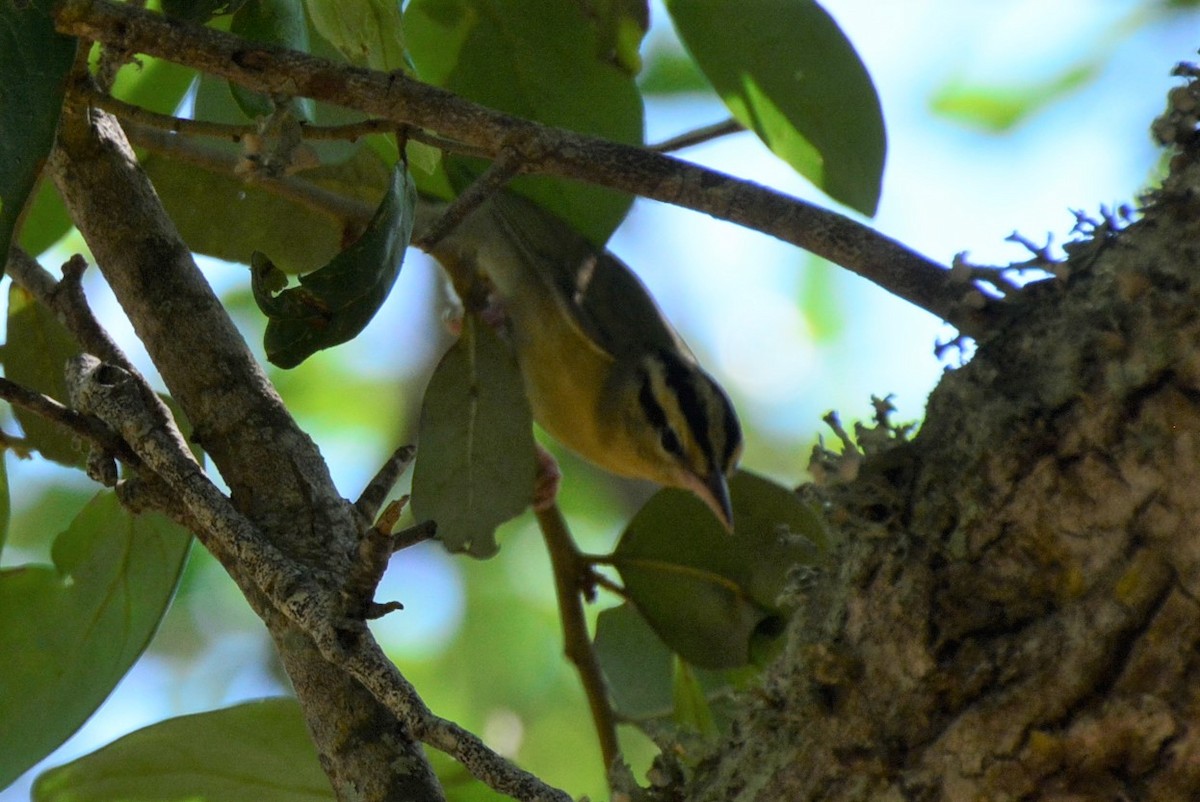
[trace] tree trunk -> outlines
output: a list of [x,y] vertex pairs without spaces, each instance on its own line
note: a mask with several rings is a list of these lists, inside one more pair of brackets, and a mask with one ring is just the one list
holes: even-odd
[[769,671],[761,694],[752,695],[730,741],[700,763],[686,792],[688,800],[1095,799],[1184,800],[1200,795],[1197,598],[1200,587],[1200,242],[1197,167],[1190,155],[1177,157],[1171,178],[1137,222],[1120,231],[1112,219],[1090,225],[1052,277],[1009,296],[1001,323],[984,339],[968,365],[947,374],[932,396],[920,435],[870,454],[854,482],[816,490],[843,542],[826,571],[802,587],[805,614],[792,626],[787,653]]

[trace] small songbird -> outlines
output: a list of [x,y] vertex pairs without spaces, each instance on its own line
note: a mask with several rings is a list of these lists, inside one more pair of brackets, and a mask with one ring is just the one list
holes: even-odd
[[506,314],[508,330],[535,420],[554,438],[584,458],[613,473],[689,490],[705,502],[728,531],[733,529],[728,481],[743,448],[740,427],[729,397],[703,369],[663,315],[643,284],[623,262],[593,245],[557,216],[528,200],[507,191],[487,200],[432,250],[438,260],[471,267],[485,275]]

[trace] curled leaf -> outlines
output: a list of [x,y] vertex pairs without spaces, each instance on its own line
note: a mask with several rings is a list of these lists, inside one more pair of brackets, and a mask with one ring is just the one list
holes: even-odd
[[326,266],[300,277],[300,285],[275,293],[278,286],[278,272],[263,254],[255,254],[252,266],[252,289],[259,308],[269,319],[264,339],[267,356],[272,363],[284,368],[294,367],[317,351],[352,340],[369,323],[389,293],[399,273],[412,231],[416,198],[415,190],[406,170],[398,165],[394,170],[391,185],[367,229],[355,243],[340,253]]

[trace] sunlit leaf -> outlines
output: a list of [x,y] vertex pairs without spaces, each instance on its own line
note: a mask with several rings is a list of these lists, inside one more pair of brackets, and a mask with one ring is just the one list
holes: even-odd
[[1075,67],[1046,81],[1026,85],[996,86],[973,84],[961,79],[952,80],[942,87],[931,100],[932,109],[938,114],[958,122],[995,133],[1005,132],[1057,101],[1095,80],[1104,64],[1103,60],[1095,60]]
[[400,6],[396,0],[356,0],[352,3],[341,0],[303,0],[309,16],[316,30],[352,63],[383,71],[406,69],[406,57]]
[[[66,403],[67,393],[64,370],[67,360],[77,355],[81,350],[72,336],[47,308],[38,302],[26,291],[14,283],[9,286],[7,339],[4,355],[5,373],[12,381]],[[60,426],[19,406],[14,406],[14,413],[22,428],[30,445],[46,458],[66,465],[81,466],[86,458],[86,448],[74,434]]]
[[19,243],[27,252],[36,256],[51,246],[71,230],[73,223],[52,181],[43,180],[29,201],[19,234]]
[[[641,144],[643,113],[640,95],[630,74],[597,54],[602,50],[597,30],[578,4],[551,0],[413,0],[406,8],[404,21],[411,55],[421,78],[469,99],[521,117],[629,143]],[[595,244],[603,244],[628,211],[630,197],[599,187],[542,178],[521,178],[513,186],[563,218]],[[458,191],[483,168],[476,162],[466,176],[451,167],[450,174]]]
[[388,295],[399,273],[412,231],[416,198],[415,190],[404,167],[396,166],[389,190],[364,234],[351,246],[339,254],[326,266],[300,277],[300,285],[275,294],[266,282],[274,267],[261,258],[253,265],[252,276],[256,302],[269,319],[263,343],[268,359],[280,367],[293,367],[315,352],[353,339],[371,320]]
[[76,53],[77,39],[57,35],[51,13],[54,2],[43,0],[17,3],[9,1],[0,2],[0,270],[2,274],[17,221],[53,143],[65,90],[66,78]]
[[147,645],[171,599],[188,549],[190,534],[157,513],[134,516],[121,506],[112,492],[103,491],[79,513],[68,529],[55,540],[52,552],[54,565],[27,565],[0,571],[0,695],[0,788],[5,786],[68,738],[109,694]]
[[588,0],[583,6],[595,24],[599,44],[598,55],[610,61],[629,74],[635,76],[641,71],[642,63],[640,52],[641,43],[649,27],[650,15],[647,0]]
[[173,718],[134,732],[97,751],[40,775],[32,793],[35,802],[152,802],[198,800],[209,802],[317,802],[335,799],[328,780],[321,769],[298,704],[292,699],[279,698],[241,704],[219,710]]
[[747,665],[762,647],[757,640],[777,634],[786,612],[777,601],[794,566],[816,562],[826,537],[818,517],[791,492],[749,472],[738,471],[730,486],[734,510],[734,535],[728,535],[703,503],[687,492],[670,488],[659,492],[636,514],[611,557],[622,577],[629,598],[667,645],[689,662],[704,668],[719,669]]
[[661,94],[706,93],[711,92],[712,86],[689,55],[673,47],[657,46],[652,45],[645,59],[646,66],[639,78],[639,84],[644,94]]
[[695,669],[683,660],[676,658],[674,662],[674,675],[673,690],[674,714],[677,725],[707,736],[717,735],[718,730],[715,718]]
[[[301,0],[248,0],[233,15],[230,28],[231,32],[248,40],[305,52],[309,50],[308,25]],[[229,88],[234,98],[245,113],[251,118],[268,116],[275,110],[275,104],[264,94],[250,90],[230,81]],[[291,98],[288,102],[290,110],[297,119],[308,121],[313,120],[313,100],[306,98]],[[346,6],[358,6],[356,2]]]
[[418,436],[418,450],[412,481],[412,509],[418,520],[435,519],[439,537],[449,551],[465,551],[478,558],[490,557],[499,549],[494,536],[496,527],[528,508],[533,494],[535,455],[531,414],[516,364],[511,351],[490,328],[471,317],[465,318],[463,334],[443,357],[426,388]]
[[880,103],[866,68],[836,23],[819,4],[810,0],[668,0],[667,7],[682,41],[737,120],[756,133],[773,152],[833,198],[868,215],[873,214],[879,199],[886,146]]

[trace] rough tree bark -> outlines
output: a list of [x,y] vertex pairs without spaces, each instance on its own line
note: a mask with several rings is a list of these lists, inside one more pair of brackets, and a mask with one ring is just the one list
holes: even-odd
[[1003,320],[982,338],[969,365],[947,374],[931,398],[919,436],[869,456],[855,481],[816,491],[845,542],[828,570],[805,584],[805,613],[791,630],[788,653],[770,669],[761,693],[749,696],[734,737],[714,752],[680,796],[689,800],[811,799],[834,800],[1185,800],[1200,796],[1200,348],[1200,170],[1195,145],[1173,161],[1171,176],[1137,222],[1119,231],[1111,219],[1092,225],[1051,279],[1011,295]]

